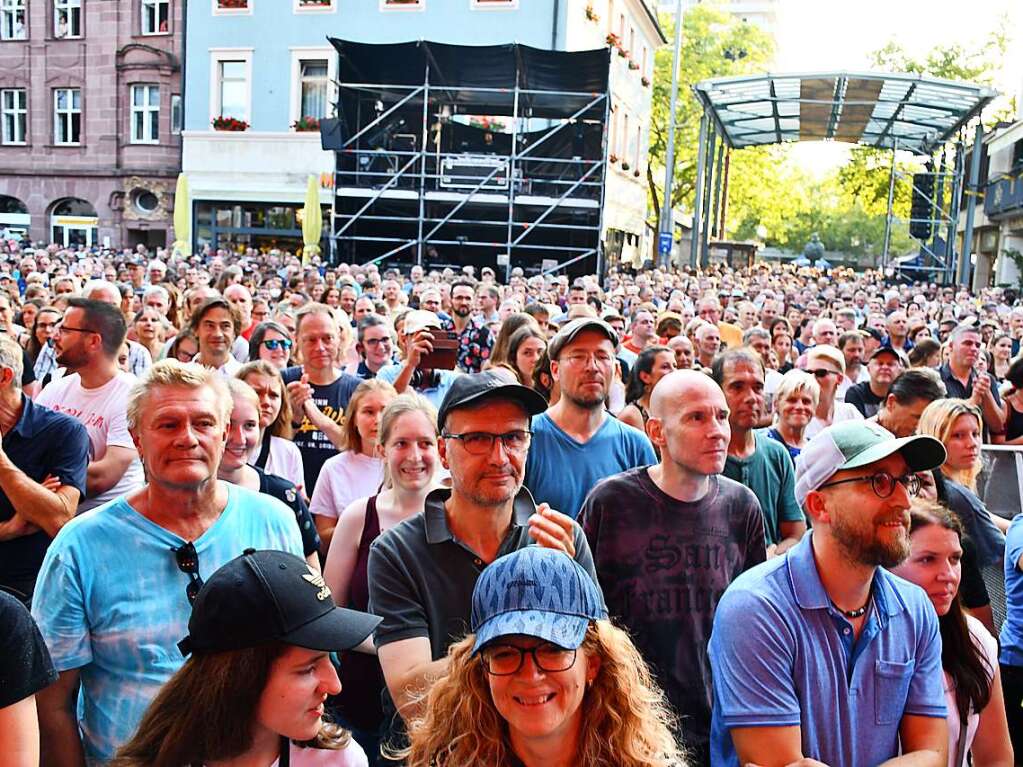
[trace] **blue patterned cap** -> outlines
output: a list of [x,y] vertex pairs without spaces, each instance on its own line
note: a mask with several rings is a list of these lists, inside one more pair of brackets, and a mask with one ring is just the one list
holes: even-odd
[[473,655],[494,639],[512,635],[524,635],[543,639],[568,649],[578,648],[583,641],[589,622],[606,618],[601,593],[588,573],[573,559],[563,552],[532,545],[499,558],[483,570],[475,586],[472,602],[471,624],[475,637]]

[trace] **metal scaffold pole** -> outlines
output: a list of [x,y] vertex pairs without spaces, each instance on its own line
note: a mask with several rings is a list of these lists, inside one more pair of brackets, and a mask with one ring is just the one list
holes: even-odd
[[[672,196],[674,165],[674,151],[676,128],[676,117],[681,44],[682,38],[683,5],[682,0],[677,0],[675,16],[675,27],[669,128],[666,150],[664,192],[659,225],[659,232],[673,235],[674,226],[673,221]],[[671,256],[670,251],[666,256],[658,258],[658,263],[666,264],[670,262]]]

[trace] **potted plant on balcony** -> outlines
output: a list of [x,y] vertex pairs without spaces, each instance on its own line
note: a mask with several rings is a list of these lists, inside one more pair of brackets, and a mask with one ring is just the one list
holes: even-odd
[[623,160],[621,164],[621,169],[624,171],[629,171],[631,167],[629,163],[628,162]]
[[588,4],[585,9],[585,15],[588,20],[594,22],[599,22],[599,15],[595,11],[592,4]]
[[320,127],[320,119],[310,116],[304,116],[294,122],[293,122],[291,127],[297,132],[311,132],[318,131]]
[[618,54],[620,58],[628,58],[629,54],[628,50],[621,46],[619,46],[617,50]]
[[221,115],[213,119],[211,123],[214,129],[218,131],[235,132],[246,131],[250,124],[245,121],[234,118]]
[[609,155],[609,161],[612,165],[613,164],[617,163],[618,159],[617,155],[613,153]]
[[639,68],[639,64],[634,60],[630,59],[628,63],[628,68],[631,70],[638,70]]
[[650,78],[645,75],[641,77],[641,85],[644,87],[648,87],[652,84]]
[[248,0],[217,0],[217,7],[220,9],[229,9],[233,10],[246,9],[250,6]]
[[620,49],[621,47],[621,41],[618,35],[614,33],[608,33],[606,37],[606,42],[608,46]]

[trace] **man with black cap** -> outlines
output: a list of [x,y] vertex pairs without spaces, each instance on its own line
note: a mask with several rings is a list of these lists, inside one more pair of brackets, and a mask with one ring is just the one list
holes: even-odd
[[946,765],[948,740],[939,628],[933,607],[924,591],[886,571],[909,556],[909,507],[920,486],[917,473],[936,468],[946,460],[943,444],[928,435],[899,438],[870,421],[846,421],[828,427],[812,439],[796,460],[796,497],[813,521],[813,530],[785,555],[755,567],[734,581],[718,604],[709,651],[715,685],[710,757],[715,765],[822,763],[829,765]]
[[[403,716],[415,713],[415,700],[447,668],[446,649],[468,632],[473,588],[482,570],[498,557],[533,543],[566,551],[596,579],[592,558],[581,529],[569,518],[542,504],[537,508],[530,493],[522,487],[523,469],[531,438],[530,419],[543,411],[547,403],[534,391],[487,371],[455,378],[438,412],[440,458],[451,474],[451,489],[438,489],[426,497],[424,512],[382,533],[371,545],[368,568],[370,612],[383,618],[374,638],[390,696]],[[392,728],[401,724],[392,718]]]
[[903,371],[909,368],[908,360],[902,350],[888,345],[881,345],[868,358],[867,368],[869,379],[849,387],[845,394],[845,402],[854,406],[866,419],[876,415],[881,405],[885,401],[892,383]]
[[584,317],[569,322],[554,336],[548,347],[553,378],[560,384],[560,400],[534,421],[532,442],[524,480],[534,496],[573,518],[577,517],[587,493],[602,479],[627,470],[656,463],[657,459],[647,435],[611,416],[604,407],[614,378],[615,350],[618,335],[608,324],[598,319]]

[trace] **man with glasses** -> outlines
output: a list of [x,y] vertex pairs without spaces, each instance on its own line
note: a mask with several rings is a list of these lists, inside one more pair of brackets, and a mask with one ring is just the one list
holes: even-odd
[[813,522],[813,529],[787,555],[758,566],[735,581],[719,602],[709,647],[714,683],[714,709],[711,742],[713,763],[720,765],[819,763],[830,765],[946,765],[948,740],[939,629],[934,609],[923,591],[886,571],[909,556],[909,510],[912,496],[920,490],[916,472],[928,471],[943,464],[946,452],[939,441],[926,435],[899,439],[876,424],[864,421],[836,424],[813,438],[796,460],[796,496]]
[[632,468],[654,464],[657,459],[647,435],[613,417],[604,407],[614,378],[616,333],[608,324],[595,318],[580,318],[567,323],[554,337],[548,346],[552,376],[560,388],[560,399],[533,422],[534,434],[525,473],[525,483],[536,497],[573,518],[577,516],[587,493],[602,479]]
[[71,298],[55,339],[56,361],[66,369],[65,375],[47,386],[36,399],[37,404],[73,417],[87,429],[90,441],[90,457],[87,474],[86,496],[77,507],[79,513],[92,509],[140,487],[145,482],[142,466],[127,428],[124,405],[137,377],[119,369],[117,358],[126,334],[126,323],[120,310],[105,302],[80,298]]
[[[44,764],[106,763],[133,733],[150,701],[183,661],[176,644],[186,634],[191,604],[205,577],[249,548],[282,550],[303,557],[302,538],[293,512],[274,498],[217,480],[217,469],[224,450],[232,405],[230,392],[215,370],[164,359],[132,391],[127,402],[127,425],[146,471],[147,485],[65,525],[52,544],[42,567],[32,609],[60,677],[38,697]],[[81,720],[75,713],[80,694]]]
[[692,765],[708,765],[711,715],[710,670],[706,655],[715,606],[727,587],[743,571],[766,560],[764,523],[759,503],[751,490],[723,476],[729,441],[729,407],[720,388],[701,371],[673,371],[659,381],[651,396],[648,432],[660,451],[660,463],[630,470],[599,483],[586,498],[580,518],[594,557],[597,572],[606,590],[609,613],[621,621],[652,668],[680,720],[681,733]]
[[[382,533],[371,545],[368,569],[371,612],[383,619],[376,632],[375,641],[391,700],[405,719],[414,714],[425,688],[448,669],[447,648],[469,631],[472,590],[482,570],[498,557],[534,543],[564,551],[582,565],[596,581],[592,558],[581,530],[572,520],[543,503],[537,508],[530,493],[521,486],[529,443],[531,417],[543,412],[547,402],[532,389],[513,383],[490,371],[455,378],[438,412],[440,458],[451,475],[451,487],[432,491],[425,500],[425,511]],[[401,724],[392,716],[392,728]]]

